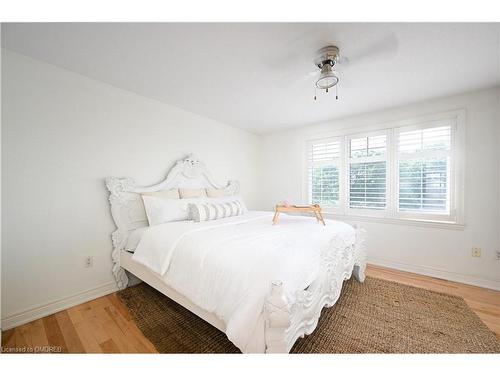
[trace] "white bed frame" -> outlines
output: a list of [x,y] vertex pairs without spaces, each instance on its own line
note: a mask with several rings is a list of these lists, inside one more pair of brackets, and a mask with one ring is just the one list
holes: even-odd
[[[224,186],[215,182],[205,165],[192,154],[176,162],[164,181],[149,187],[138,186],[132,178],[106,178],[106,185],[110,193],[111,212],[117,228],[112,234],[113,251],[112,252],[113,272],[118,288],[123,290],[128,284],[128,277],[125,270],[129,272],[197,315],[221,331],[225,332],[226,324],[215,315],[201,308],[165,284],[158,276],[142,265],[134,261],[131,254],[124,250],[129,234],[134,230],[148,225],[147,219],[140,194],[144,192],[152,192],[177,188],[225,188],[231,194],[239,193],[239,183],[231,180]],[[296,291],[294,301],[288,301],[281,281],[277,280],[272,284],[264,306],[266,353],[288,353],[297,339],[313,332],[316,327],[323,307],[332,307],[340,296],[343,281],[350,278],[352,273],[358,281],[363,282],[365,277],[366,257],[364,242],[364,231],[356,227],[356,242],[354,246],[346,246],[338,251],[323,254],[322,270],[319,277],[305,290]]]

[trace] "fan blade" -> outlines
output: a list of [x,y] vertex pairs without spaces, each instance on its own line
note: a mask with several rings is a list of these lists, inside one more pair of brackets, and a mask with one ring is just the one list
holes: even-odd
[[278,87],[285,88],[289,88],[303,83],[309,81],[312,83],[314,82],[313,78],[319,76],[319,70],[315,70],[308,73],[295,78],[289,79],[290,78],[284,76],[276,81],[275,81]]
[[377,42],[366,48],[360,51],[356,54],[351,54],[350,60],[360,60],[369,57],[381,55],[391,54],[398,51],[398,40],[394,33],[390,33],[381,39]]
[[308,80],[312,80],[312,78],[320,76],[319,75],[319,71],[313,71],[304,75],[293,81],[293,84],[297,84]]
[[342,56],[338,59],[337,64],[343,65],[348,64],[349,64],[350,60],[347,56]]
[[304,75],[304,77],[310,77],[319,75],[320,71],[319,73],[319,70],[315,70],[313,71],[312,71]]
[[366,60],[376,58],[392,56],[397,53],[399,44],[397,39],[394,33],[389,33],[382,38],[376,42],[365,48],[352,53],[349,53],[349,57],[343,56],[339,59],[338,63],[341,68],[345,66],[352,66],[361,63]]
[[314,58],[317,51],[319,49],[328,43],[332,35],[335,35],[333,24],[324,24],[320,23],[316,25],[312,25],[295,37],[284,42],[282,50],[293,51],[284,55],[274,56],[269,62],[269,67],[280,69],[285,64],[314,64]]

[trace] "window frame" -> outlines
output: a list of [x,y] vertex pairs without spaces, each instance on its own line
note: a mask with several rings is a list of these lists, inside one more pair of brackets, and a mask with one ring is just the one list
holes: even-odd
[[[455,143],[456,131],[456,124],[451,120],[444,126],[450,126],[450,151],[433,151],[421,152],[414,155],[408,154],[401,158],[398,149],[399,134],[406,131],[421,130],[443,126],[444,119],[435,121],[430,121],[415,125],[399,127],[394,129],[395,157],[395,163],[393,172],[395,185],[394,189],[395,197],[395,208],[394,217],[404,219],[412,219],[428,221],[429,220],[444,222],[456,222],[456,213],[455,200],[456,188],[454,151],[456,147]],[[399,161],[412,159],[412,157],[420,159],[425,154],[429,155],[444,156],[449,156],[450,158],[448,189],[449,191],[449,214],[445,214],[425,212],[417,212],[399,211]]]
[[[307,173],[308,164],[307,159],[308,143],[313,142],[320,143],[325,140],[334,138],[340,140],[341,163],[339,170],[339,207],[332,209],[328,208],[322,209],[327,216],[348,220],[384,222],[398,224],[405,224],[463,230],[465,226],[464,217],[465,175],[465,127],[466,113],[464,109],[438,113],[361,127],[327,132],[305,135],[304,172],[302,198],[304,202],[309,202],[308,192],[309,184]],[[446,121],[451,126],[450,163],[450,202],[450,215],[416,212],[399,212],[399,175],[398,136],[401,131],[416,130],[438,126]],[[386,134],[386,206],[385,210],[358,209],[349,207],[350,163],[350,139],[381,134]]]
[[[388,177],[389,173],[389,160],[388,153],[389,155],[390,142],[387,129],[383,130],[364,132],[346,135],[344,138],[345,148],[344,160],[345,160],[344,166],[345,172],[345,198],[346,196],[345,209],[346,215],[358,215],[372,217],[386,217],[387,215],[388,206],[390,185]],[[386,161],[386,172],[385,201],[386,205],[384,209],[350,208],[350,168],[351,164],[371,162],[382,162]],[[386,135],[386,155],[370,157],[370,156],[359,158],[351,158],[351,139],[377,136],[380,135]]]
[[334,141],[339,143],[339,158],[330,162],[317,163],[326,165],[331,164],[336,166],[338,171],[339,185],[339,197],[337,206],[326,206],[324,211],[332,213],[342,213],[343,199],[343,186],[341,181],[343,180],[342,174],[343,145],[342,137],[326,137],[313,140],[306,141],[305,156],[305,171],[306,199],[309,203],[309,199],[311,192],[309,177],[309,167],[316,165],[309,162],[308,157],[310,148],[314,145],[317,144],[325,143]]

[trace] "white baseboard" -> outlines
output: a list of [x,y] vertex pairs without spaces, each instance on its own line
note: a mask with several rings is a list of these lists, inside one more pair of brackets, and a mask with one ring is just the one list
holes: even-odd
[[500,280],[489,279],[476,276],[457,273],[441,269],[425,266],[416,265],[369,257],[368,259],[368,263],[375,265],[399,270],[447,280],[481,287],[500,291]]
[[12,315],[1,319],[1,329],[6,330],[32,321],[55,313],[74,306],[103,296],[114,292],[118,290],[115,281],[106,283],[94,288],[80,292],[74,295],[70,296],[35,307]]

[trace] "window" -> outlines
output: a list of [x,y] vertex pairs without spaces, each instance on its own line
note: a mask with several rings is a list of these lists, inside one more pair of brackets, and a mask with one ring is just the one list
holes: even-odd
[[435,124],[434,126],[418,129],[399,129],[397,136],[398,150],[397,154],[398,166],[398,211],[402,213],[431,214],[451,216],[451,150],[452,126],[448,125]]
[[353,138],[349,139],[349,208],[354,209],[369,209],[378,210],[386,208],[386,135],[379,135]]
[[463,126],[464,116],[463,110],[404,122],[404,127],[397,123],[392,126],[386,126],[381,130],[363,133],[347,134],[307,142],[307,170],[305,176],[308,203],[318,203],[328,212],[345,216],[368,217],[395,220],[417,220],[423,222],[443,223],[447,225],[462,224],[463,186],[462,157],[459,152],[464,145],[463,132],[459,130]]
[[339,204],[339,177],[340,155],[340,140],[336,139],[330,139],[317,142],[310,142],[308,148],[308,180],[310,181],[309,188],[309,201],[313,204],[319,204],[325,207],[337,207]]

